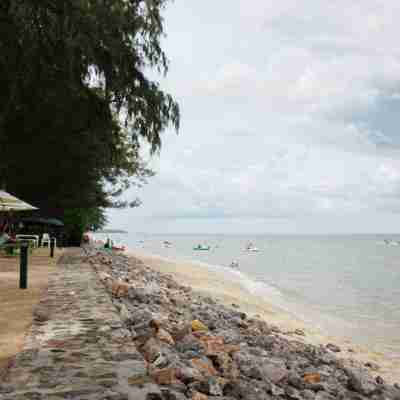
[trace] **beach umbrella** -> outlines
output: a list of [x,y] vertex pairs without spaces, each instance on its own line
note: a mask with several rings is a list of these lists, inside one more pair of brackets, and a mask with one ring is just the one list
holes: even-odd
[[49,225],[51,225],[59,227],[63,227],[64,225],[64,223],[62,221],[55,218],[51,218],[47,219],[48,226]]
[[12,195],[7,192],[3,191],[0,190],[0,212],[19,211],[23,211],[36,210],[37,208],[23,201]]
[[29,223],[34,224],[44,225],[61,227],[65,225],[64,224],[63,222],[57,219],[53,218],[31,217],[27,217],[29,218],[22,218],[21,222],[29,224]]

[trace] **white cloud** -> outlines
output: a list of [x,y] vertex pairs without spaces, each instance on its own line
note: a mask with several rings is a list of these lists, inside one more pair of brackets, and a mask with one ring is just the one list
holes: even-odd
[[166,135],[160,159],[157,163],[158,175],[141,193],[145,205],[131,214],[154,218],[200,218],[234,217],[239,219],[281,217],[296,219],[304,217],[343,219],[344,224],[354,215],[362,214],[359,220],[360,229],[366,229],[365,217],[386,212],[400,213],[400,173],[397,130],[397,108],[400,116],[400,54],[397,49],[397,40],[400,30],[396,22],[400,19],[400,4],[394,1],[376,0],[323,2],[316,0],[307,0],[300,3],[289,0],[254,0],[247,2],[237,0],[205,1],[191,4],[181,0],[170,5],[166,21],[169,35],[165,45],[171,60],[170,75],[163,85],[180,99],[182,111],[182,129],[179,136]]

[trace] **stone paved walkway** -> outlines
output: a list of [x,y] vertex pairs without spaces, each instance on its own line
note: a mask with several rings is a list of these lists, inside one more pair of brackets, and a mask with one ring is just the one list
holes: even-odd
[[27,337],[23,351],[17,355],[0,381],[0,400],[44,399],[49,400],[69,399],[74,400],[108,399],[112,400],[133,399],[137,400],[144,399],[153,390],[158,391],[156,386],[149,383],[138,387],[129,385],[129,380],[146,374],[146,365],[142,356],[133,345],[129,330],[125,329],[108,293],[89,264],[85,263],[85,257],[81,249],[71,249],[61,258],[57,271],[51,276],[48,291],[35,311],[35,320]]

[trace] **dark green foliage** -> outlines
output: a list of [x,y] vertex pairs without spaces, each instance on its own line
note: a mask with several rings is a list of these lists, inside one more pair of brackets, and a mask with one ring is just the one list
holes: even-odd
[[[160,39],[163,34],[162,11],[168,0],[66,0],[62,1],[42,0],[1,0],[0,7],[0,183],[5,182],[9,191],[34,204],[51,216],[64,217],[83,229],[88,225],[104,223],[104,208],[129,205],[116,200],[131,184],[141,185],[151,173],[139,158],[140,137],[150,144],[152,151],[157,151],[161,144],[160,134],[170,124],[179,127],[179,108],[170,95],[163,92],[157,83],[147,78],[145,72],[154,69],[161,73],[167,73],[166,57],[160,46]],[[137,205],[138,201],[134,199],[131,205]]]

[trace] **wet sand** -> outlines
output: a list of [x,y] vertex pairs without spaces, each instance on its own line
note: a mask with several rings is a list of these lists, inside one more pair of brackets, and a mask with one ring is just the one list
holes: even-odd
[[[373,362],[380,366],[379,371],[372,371],[373,374],[383,376],[389,383],[400,382],[400,361],[387,360],[382,353],[372,352],[363,347],[355,345],[347,340],[332,336],[306,323],[287,311],[282,309],[265,299],[251,293],[237,281],[228,278],[225,273],[209,269],[199,263],[182,261],[177,261],[135,250],[127,254],[139,258],[148,266],[158,271],[172,275],[177,282],[191,287],[197,292],[211,297],[227,306],[236,307],[250,316],[257,316],[278,327],[284,332],[288,332],[293,339],[316,345],[325,345],[330,342],[337,345],[343,350],[336,355],[345,358],[353,358],[363,362]],[[305,336],[292,333],[297,329],[303,330]]]

